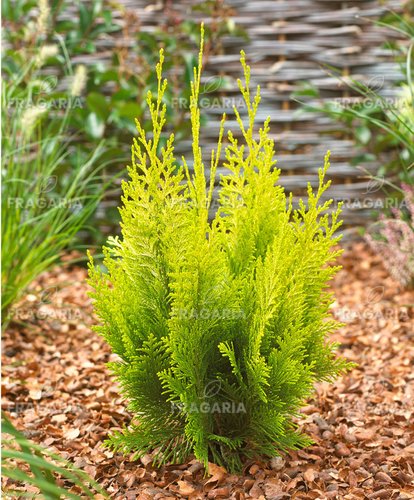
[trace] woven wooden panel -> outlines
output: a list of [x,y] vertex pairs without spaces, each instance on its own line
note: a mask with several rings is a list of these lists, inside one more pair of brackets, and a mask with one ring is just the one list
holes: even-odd
[[[305,0],[227,0],[226,4],[232,6],[235,23],[246,31],[249,39],[230,37],[223,38],[223,54],[210,56],[204,75],[204,82],[211,82],[211,77],[224,76],[228,79],[227,98],[222,102],[214,100],[215,105],[203,109],[211,117],[202,132],[202,142],[206,147],[206,157],[216,142],[219,117],[224,110],[228,116],[227,127],[238,129],[231,106],[240,103],[236,79],[242,75],[239,57],[240,49],[244,49],[252,69],[252,83],[261,85],[262,102],[258,116],[259,123],[271,115],[271,133],[277,145],[278,167],[282,169],[281,183],[297,196],[302,194],[308,180],[314,185],[317,181],[317,169],[321,164],[328,148],[332,151],[330,175],[334,182],[330,195],[336,199],[345,199],[344,216],[346,225],[363,224],[369,220],[375,197],[381,196],[381,191],[374,189],[366,176],[350,162],[358,153],[351,139],[325,115],[312,112],[299,112],[300,105],[291,99],[291,93],[298,89],[304,80],[319,88],[322,99],[348,99],[349,89],[340,87],[337,79],[330,76],[324,65],[331,65],[341,69],[343,75],[369,82],[374,78],[384,95],[392,95],[391,85],[402,78],[400,68],[393,60],[393,53],[384,47],[384,41],[397,37],[394,32],[374,25],[373,20],[384,14],[388,8],[401,13],[404,2],[393,0],[386,2],[377,1]],[[138,17],[142,30],[151,32],[166,21],[164,5],[136,0],[121,0],[123,5]],[[192,12],[191,7],[195,2],[183,0],[169,3],[178,18],[189,18],[209,24],[213,19]],[[94,57],[108,56],[111,43],[109,39],[102,47],[102,52]],[[190,151],[191,142],[180,142],[178,153]],[[374,172],[379,165],[364,163],[364,168]],[[243,106],[239,109],[243,116]]]

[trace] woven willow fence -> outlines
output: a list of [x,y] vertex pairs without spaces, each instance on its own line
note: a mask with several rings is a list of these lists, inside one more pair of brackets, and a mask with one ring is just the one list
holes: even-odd
[[[337,78],[330,76],[326,64],[339,68],[342,74],[368,83],[374,79],[384,95],[392,95],[392,84],[402,78],[400,67],[394,60],[391,50],[384,48],[385,41],[396,37],[395,33],[375,25],[373,21],[389,10],[402,12],[404,1],[395,1],[285,0],[261,1],[227,0],[226,5],[230,6],[233,21],[247,32],[248,39],[228,36],[222,40],[222,55],[210,55],[203,78],[207,84],[214,77],[227,75],[230,83],[224,98],[204,108],[204,112],[211,117],[202,131],[202,139],[207,151],[216,143],[219,117],[224,110],[228,116],[227,126],[238,129],[231,106],[240,103],[236,79],[242,75],[239,57],[240,49],[244,49],[252,69],[252,83],[261,85],[262,103],[257,121],[263,121],[269,114],[271,118],[271,132],[277,146],[278,167],[282,169],[282,184],[297,196],[302,194],[308,181],[315,185],[318,169],[328,148],[332,151],[330,176],[333,180],[333,188],[330,193],[336,200],[345,199],[344,216],[347,225],[364,224],[369,220],[375,197],[381,196],[381,191],[373,189],[366,174],[351,164],[358,152],[350,138],[324,114],[300,111],[301,106],[290,97],[306,80],[319,89],[321,99],[349,99],[349,87],[340,85]],[[152,32],[167,21],[165,3],[153,3],[136,0],[121,0],[126,9],[132,11],[139,21],[141,30]],[[191,7],[195,2],[183,1],[167,2],[170,16],[172,9],[177,17],[210,23],[215,19],[192,11]],[[178,153],[189,151],[192,145],[188,142],[181,142]],[[364,162],[364,168],[375,173],[378,164]]]

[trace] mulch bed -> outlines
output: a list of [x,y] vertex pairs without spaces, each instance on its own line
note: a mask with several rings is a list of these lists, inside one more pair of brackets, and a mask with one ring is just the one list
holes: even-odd
[[266,461],[249,462],[240,476],[228,474],[223,468],[211,465],[212,476],[204,477],[204,468],[195,459],[183,465],[171,465],[158,470],[151,467],[151,455],[138,461],[109,451],[101,445],[109,432],[129,422],[130,416],[106,365],[113,357],[104,341],[90,329],[94,320],[85,282],[86,270],[57,268],[42,275],[16,309],[15,316],[20,322],[11,324],[3,336],[3,358],[2,405],[16,426],[24,431],[26,436],[71,460],[97,480],[113,498],[146,500],[183,498],[258,499],[414,499],[414,292],[403,291],[362,243],[353,243],[342,257],[343,268],[333,282],[336,298],[333,314],[345,324],[334,337],[341,345],[340,352],[359,366],[333,384],[318,384],[314,396],[303,410],[302,427],[316,442],[309,448]]

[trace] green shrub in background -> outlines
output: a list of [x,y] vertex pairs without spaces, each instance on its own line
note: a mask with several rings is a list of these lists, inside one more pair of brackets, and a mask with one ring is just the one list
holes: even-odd
[[[76,132],[76,143],[84,162],[100,140],[105,139],[105,145],[100,154],[112,160],[112,171],[117,173],[120,167],[126,163],[129,155],[131,138],[136,131],[132,121],[138,116],[147,130],[151,125],[145,113],[145,101],[147,90],[155,91],[157,83],[153,77],[153,71],[160,46],[166,49],[165,69],[170,73],[173,84],[167,89],[166,94],[168,124],[175,133],[177,141],[192,137],[188,119],[189,85],[194,61],[190,54],[193,47],[198,43],[199,29],[195,22],[178,17],[172,8],[165,25],[148,34],[140,29],[140,21],[131,9],[125,9],[120,3],[104,0],[93,0],[89,2],[72,2],[64,0],[2,0],[2,6],[5,46],[3,61],[3,73],[6,79],[11,75],[24,71],[27,61],[33,59],[41,47],[51,51],[41,75],[44,82],[32,96],[34,102],[40,102],[49,109],[59,108],[59,102],[68,77],[78,68],[84,72],[85,85],[79,100],[73,107],[69,123],[70,129]],[[238,34],[240,30],[231,20],[231,10],[220,0],[207,0],[190,7],[195,10],[208,9],[213,15],[214,21],[206,33],[210,52],[220,51],[222,37],[230,33]],[[99,212],[101,222],[106,228],[116,214],[109,201]],[[67,169],[72,167],[72,156],[66,158]],[[219,87],[224,81],[219,78],[214,87]],[[24,78],[21,83],[22,88],[27,84]],[[165,141],[163,136],[160,140],[160,147]]]
[[254,122],[260,99],[259,89],[254,97],[249,94],[250,69],[241,55],[246,84],[238,82],[248,110],[248,123],[244,125],[236,108],[234,109],[245,141],[240,145],[229,131],[224,164],[228,174],[221,176],[218,211],[210,223],[209,218],[216,170],[221,159],[224,119],[221,124],[217,150],[212,152],[208,183],[201,153],[199,96],[201,72],[201,48],[198,69],[194,69],[191,97],[194,173],[190,173],[186,160],[178,169],[174,155],[172,134],[160,153],[158,147],[166,117],[166,106],[161,102],[168,86],[161,76],[163,52],[157,68],[158,89],[155,95],[149,92],[147,97],[153,128],[150,140],[137,120],[138,136],[134,141],[129,182],[123,182],[121,238],[111,238],[104,250],[107,275],[90,263],[90,282],[96,311],[102,323],[97,328],[121,359],[111,365],[136,417],[131,427],[113,436],[108,443],[115,449],[140,455],[155,450],[154,463],[183,462],[191,452],[206,465],[210,460],[236,471],[241,469],[243,459],[264,455],[271,457],[282,451],[307,445],[311,440],[299,433],[292,420],[318,380],[330,380],[348,366],[344,359],[336,358],[327,336],[338,326],[328,312],[332,299],[325,287],[338,268],[330,265],[341,252],[332,248],[341,238],[334,234],[340,225],[340,208],[328,215],[331,202],[321,202],[321,197],[331,183],[325,181],[329,158],[319,172],[319,186],[316,193],[308,186],[308,202],[293,211],[291,201],[277,183],[280,170],[274,169],[274,143],[268,136],[269,118],[258,132],[254,131]]
[[[24,435],[15,428],[6,416],[2,414],[2,436],[1,465],[3,486],[2,491],[5,498],[16,498],[23,497],[42,498],[46,500],[54,500],[63,498],[79,500],[83,498],[96,498],[98,492],[101,499],[109,497],[95,481],[90,476],[59,456],[38,445],[26,439]],[[38,489],[39,493],[29,493],[26,489],[29,485]],[[75,487],[80,494],[72,493]]]
[[[86,158],[71,142],[69,127],[70,115],[82,84],[82,75],[77,75],[73,80],[71,88],[59,98],[67,104],[63,116],[56,116],[58,111],[49,111],[38,103],[34,103],[32,97],[39,85],[44,85],[45,81],[38,77],[40,68],[50,53],[42,47],[24,69],[25,70],[2,82],[2,198],[1,202],[2,270],[2,324],[6,324],[13,315],[13,306],[34,279],[58,260],[63,250],[76,247],[79,242],[76,237],[81,229],[85,229],[108,185],[101,173],[107,163],[102,153],[103,145],[98,143],[95,150]],[[68,156],[72,156],[71,169],[65,169]],[[24,79],[25,86],[20,85]]]

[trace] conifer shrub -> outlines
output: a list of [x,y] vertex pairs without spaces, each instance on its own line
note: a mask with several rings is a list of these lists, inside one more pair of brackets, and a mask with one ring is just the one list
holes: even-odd
[[121,433],[116,433],[107,441],[113,449],[127,453],[133,451],[137,457],[152,451],[155,465],[171,462],[182,462],[192,453],[207,466],[212,461],[234,471],[239,471],[244,460],[262,455],[272,457],[283,451],[307,445],[311,440],[299,432],[293,420],[317,381],[332,379],[349,366],[347,362],[335,356],[335,344],[329,341],[328,336],[338,325],[328,312],[332,299],[326,284],[339,268],[333,265],[341,250],[337,248],[340,206],[329,214],[330,202],[320,200],[331,182],[325,180],[329,162],[326,156],[324,167],[319,169],[319,185],[315,192],[309,184],[307,202],[301,200],[297,209],[292,208],[292,200],[277,183],[280,171],[275,168],[274,143],[269,137],[269,120],[255,133],[254,123],[260,100],[260,89],[252,96],[249,89],[250,69],[241,53],[245,82],[238,82],[247,110],[247,122],[234,110],[243,138],[240,142],[228,131],[218,198],[218,208],[210,219],[216,170],[221,163],[225,116],[221,122],[217,149],[212,152],[208,170],[203,162],[200,141],[200,111],[198,106],[202,61],[202,45],[191,88],[191,119],[193,139],[193,166],[183,158],[180,167],[174,157],[174,136],[170,136],[164,148],[159,148],[167,108],[162,102],[167,83],[162,77],[163,52],[157,65],[158,89],[155,96],[150,91],[146,99],[154,128],[150,139],[137,121],[138,136],[132,147],[132,164],[128,169],[130,180],[123,182],[121,237],[109,239],[104,251],[105,273],[91,259],[89,269],[91,293],[100,323],[96,328],[120,359],[110,365],[128,401],[135,421]]

